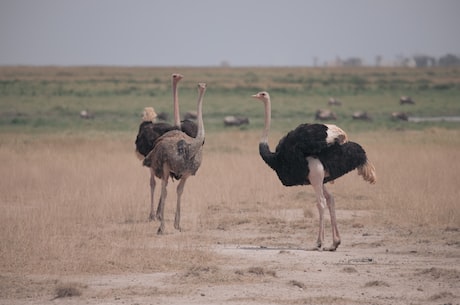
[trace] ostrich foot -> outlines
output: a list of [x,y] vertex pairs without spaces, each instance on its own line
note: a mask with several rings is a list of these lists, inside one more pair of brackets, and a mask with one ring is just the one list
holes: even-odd
[[309,247],[306,248],[306,251],[321,251],[324,249],[321,247],[321,243],[317,243],[315,246]]
[[163,235],[164,233],[164,225],[160,225],[160,226],[157,231],[157,235]]
[[337,242],[333,242],[333,244],[329,247],[324,247],[323,250],[326,251],[336,251],[336,250],[340,244],[341,242],[339,241],[335,241]]
[[155,213],[151,212],[149,216],[149,221],[156,221],[157,217],[156,217]]
[[182,230],[180,226],[180,216],[179,216],[176,214],[174,222],[174,228],[179,231],[181,232]]

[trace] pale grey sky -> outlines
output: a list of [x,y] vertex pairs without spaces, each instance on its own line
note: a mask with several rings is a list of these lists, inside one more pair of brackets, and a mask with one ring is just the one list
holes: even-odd
[[215,66],[226,60],[232,66],[281,66],[312,65],[316,56],[319,64],[339,58],[360,57],[368,64],[373,64],[377,55],[382,55],[385,61],[390,61],[399,56],[410,56],[421,54],[439,57],[448,53],[460,55],[460,1],[454,0],[216,0],[0,0],[0,65],[102,65],[135,66]]

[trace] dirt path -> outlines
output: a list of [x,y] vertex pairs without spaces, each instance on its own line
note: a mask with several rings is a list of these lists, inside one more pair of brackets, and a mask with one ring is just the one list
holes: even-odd
[[[17,291],[12,297],[0,299],[1,304],[253,304],[460,304],[460,231],[456,228],[429,231],[422,228],[407,230],[392,228],[364,228],[359,225],[343,228],[342,237],[343,243],[336,252],[303,251],[297,248],[284,233],[274,233],[269,236],[257,230],[250,224],[244,224],[231,231],[206,231],[210,235],[220,235],[222,240],[211,246],[213,252],[223,258],[221,263],[194,267],[186,271],[148,274],[92,275],[66,277],[36,276],[19,277],[3,275],[2,285],[13,285]],[[243,241],[251,240],[264,234],[263,243],[233,243],[237,238]],[[56,298],[56,283],[70,283],[68,288],[61,287],[61,297]],[[293,239],[302,238],[300,233],[293,233]]]

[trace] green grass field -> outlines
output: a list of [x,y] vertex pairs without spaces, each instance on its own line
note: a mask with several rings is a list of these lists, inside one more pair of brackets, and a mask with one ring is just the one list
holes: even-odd
[[[286,304],[369,304],[404,303],[432,304],[434,300],[447,304],[458,295],[458,268],[451,268],[458,257],[460,226],[458,175],[460,168],[460,123],[446,122],[415,123],[390,119],[393,111],[403,111],[415,116],[460,116],[460,69],[370,69],[253,68],[133,68],[85,67],[0,67],[0,160],[2,176],[0,185],[0,304],[56,304],[55,296],[73,297],[64,303],[111,304],[180,304],[193,299],[193,304],[216,303],[215,292],[220,289],[225,292],[221,298],[236,304],[264,304],[279,300]],[[328,186],[336,199],[339,228],[344,242],[336,253],[317,253],[293,250],[314,245],[319,221],[312,187],[283,187],[275,174],[259,157],[258,146],[264,115],[263,105],[250,96],[262,90],[270,91],[272,99],[272,127],[269,140],[272,150],[287,131],[304,122],[313,122],[316,109],[327,108],[329,96],[343,101],[343,106],[330,107],[339,116],[335,123],[345,130],[350,138],[363,146],[377,173],[377,184],[369,185],[353,171]],[[175,71],[186,76],[179,85],[181,112],[195,110],[197,82],[208,82],[203,106],[206,135],[202,164],[197,174],[187,181],[182,201],[182,233],[173,229],[177,182],[170,182],[165,211],[166,235],[155,235],[159,222],[148,222],[150,207],[149,172],[134,154],[134,143],[143,107],[150,106],[173,115],[170,76]],[[224,128],[223,117],[232,114],[248,115],[251,123],[242,127]],[[260,245],[287,250],[247,251],[234,245]],[[350,116],[357,110],[369,112],[373,121],[355,121]],[[408,95],[417,101],[415,105],[399,105],[400,95]],[[94,114],[94,119],[81,119],[79,115],[84,108]],[[368,283],[383,283],[372,296]],[[266,297],[267,287],[277,287],[273,297]],[[329,219],[326,215],[326,241],[330,241]],[[349,264],[353,258],[366,259],[366,263]],[[348,297],[341,294],[345,291],[358,291],[356,296]],[[157,205],[160,191],[158,185],[154,198]],[[296,283],[307,288],[293,290]],[[343,272],[345,265],[355,272]]]
[[[181,113],[195,109],[197,93],[195,87],[197,82],[208,82],[204,108],[204,118],[207,131],[219,131],[223,129],[223,118],[227,115],[244,115],[249,117],[251,124],[244,129],[260,128],[263,123],[263,107],[249,96],[265,89],[271,93],[272,102],[273,129],[285,132],[301,123],[314,121],[316,109],[331,108],[338,116],[336,123],[350,132],[367,131],[386,129],[422,129],[435,126],[449,128],[458,128],[458,123],[439,122],[435,123],[413,123],[396,121],[391,118],[391,113],[397,111],[405,112],[412,116],[460,116],[460,68],[439,68],[421,69],[397,68],[171,68],[70,67],[0,67],[0,126],[3,131],[18,132],[86,132],[90,131],[105,132],[136,132],[142,109],[146,106],[154,106],[157,111],[172,114],[171,84],[170,75],[176,71],[186,76],[179,86]],[[354,111],[367,111],[374,119],[370,122],[356,121],[351,118]],[[415,105],[399,105],[400,95],[410,96],[416,101]],[[96,116],[91,120],[81,120],[79,114],[85,108]],[[343,105],[330,107],[326,104],[330,96],[342,101]]]

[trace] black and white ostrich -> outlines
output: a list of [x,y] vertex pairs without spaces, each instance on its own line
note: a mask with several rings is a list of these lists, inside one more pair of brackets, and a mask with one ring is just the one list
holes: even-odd
[[[341,242],[336,220],[334,196],[326,189],[325,183],[336,179],[357,168],[358,174],[363,176],[364,180],[372,184],[376,182],[376,176],[374,167],[367,158],[366,153],[360,145],[349,141],[344,131],[335,125],[321,124],[302,124],[282,138],[276,148],[275,152],[271,152],[268,143],[268,137],[271,121],[271,103],[269,94],[265,92],[261,92],[252,96],[262,101],[265,107],[265,121],[264,128],[259,145],[259,151],[262,158],[277,174],[283,185],[288,186],[311,184],[316,194],[317,206],[319,213],[319,231],[315,250],[324,250],[335,251]],[[330,247],[324,247],[324,211],[327,205],[331,219],[333,243]]]
[[[145,107],[143,114],[143,120],[139,127],[139,130],[135,141],[136,149],[136,153],[141,161],[143,160],[154,147],[158,138],[167,132],[173,130],[181,130],[191,137],[197,137],[197,124],[190,120],[180,121],[180,116],[177,85],[183,77],[183,75],[175,73],[172,77],[173,106],[174,110],[174,125],[163,122],[155,122],[157,115],[152,107]],[[151,208],[149,216],[149,220],[155,220],[154,199],[154,192],[156,184],[155,178],[155,174],[150,168],[150,196]]]

